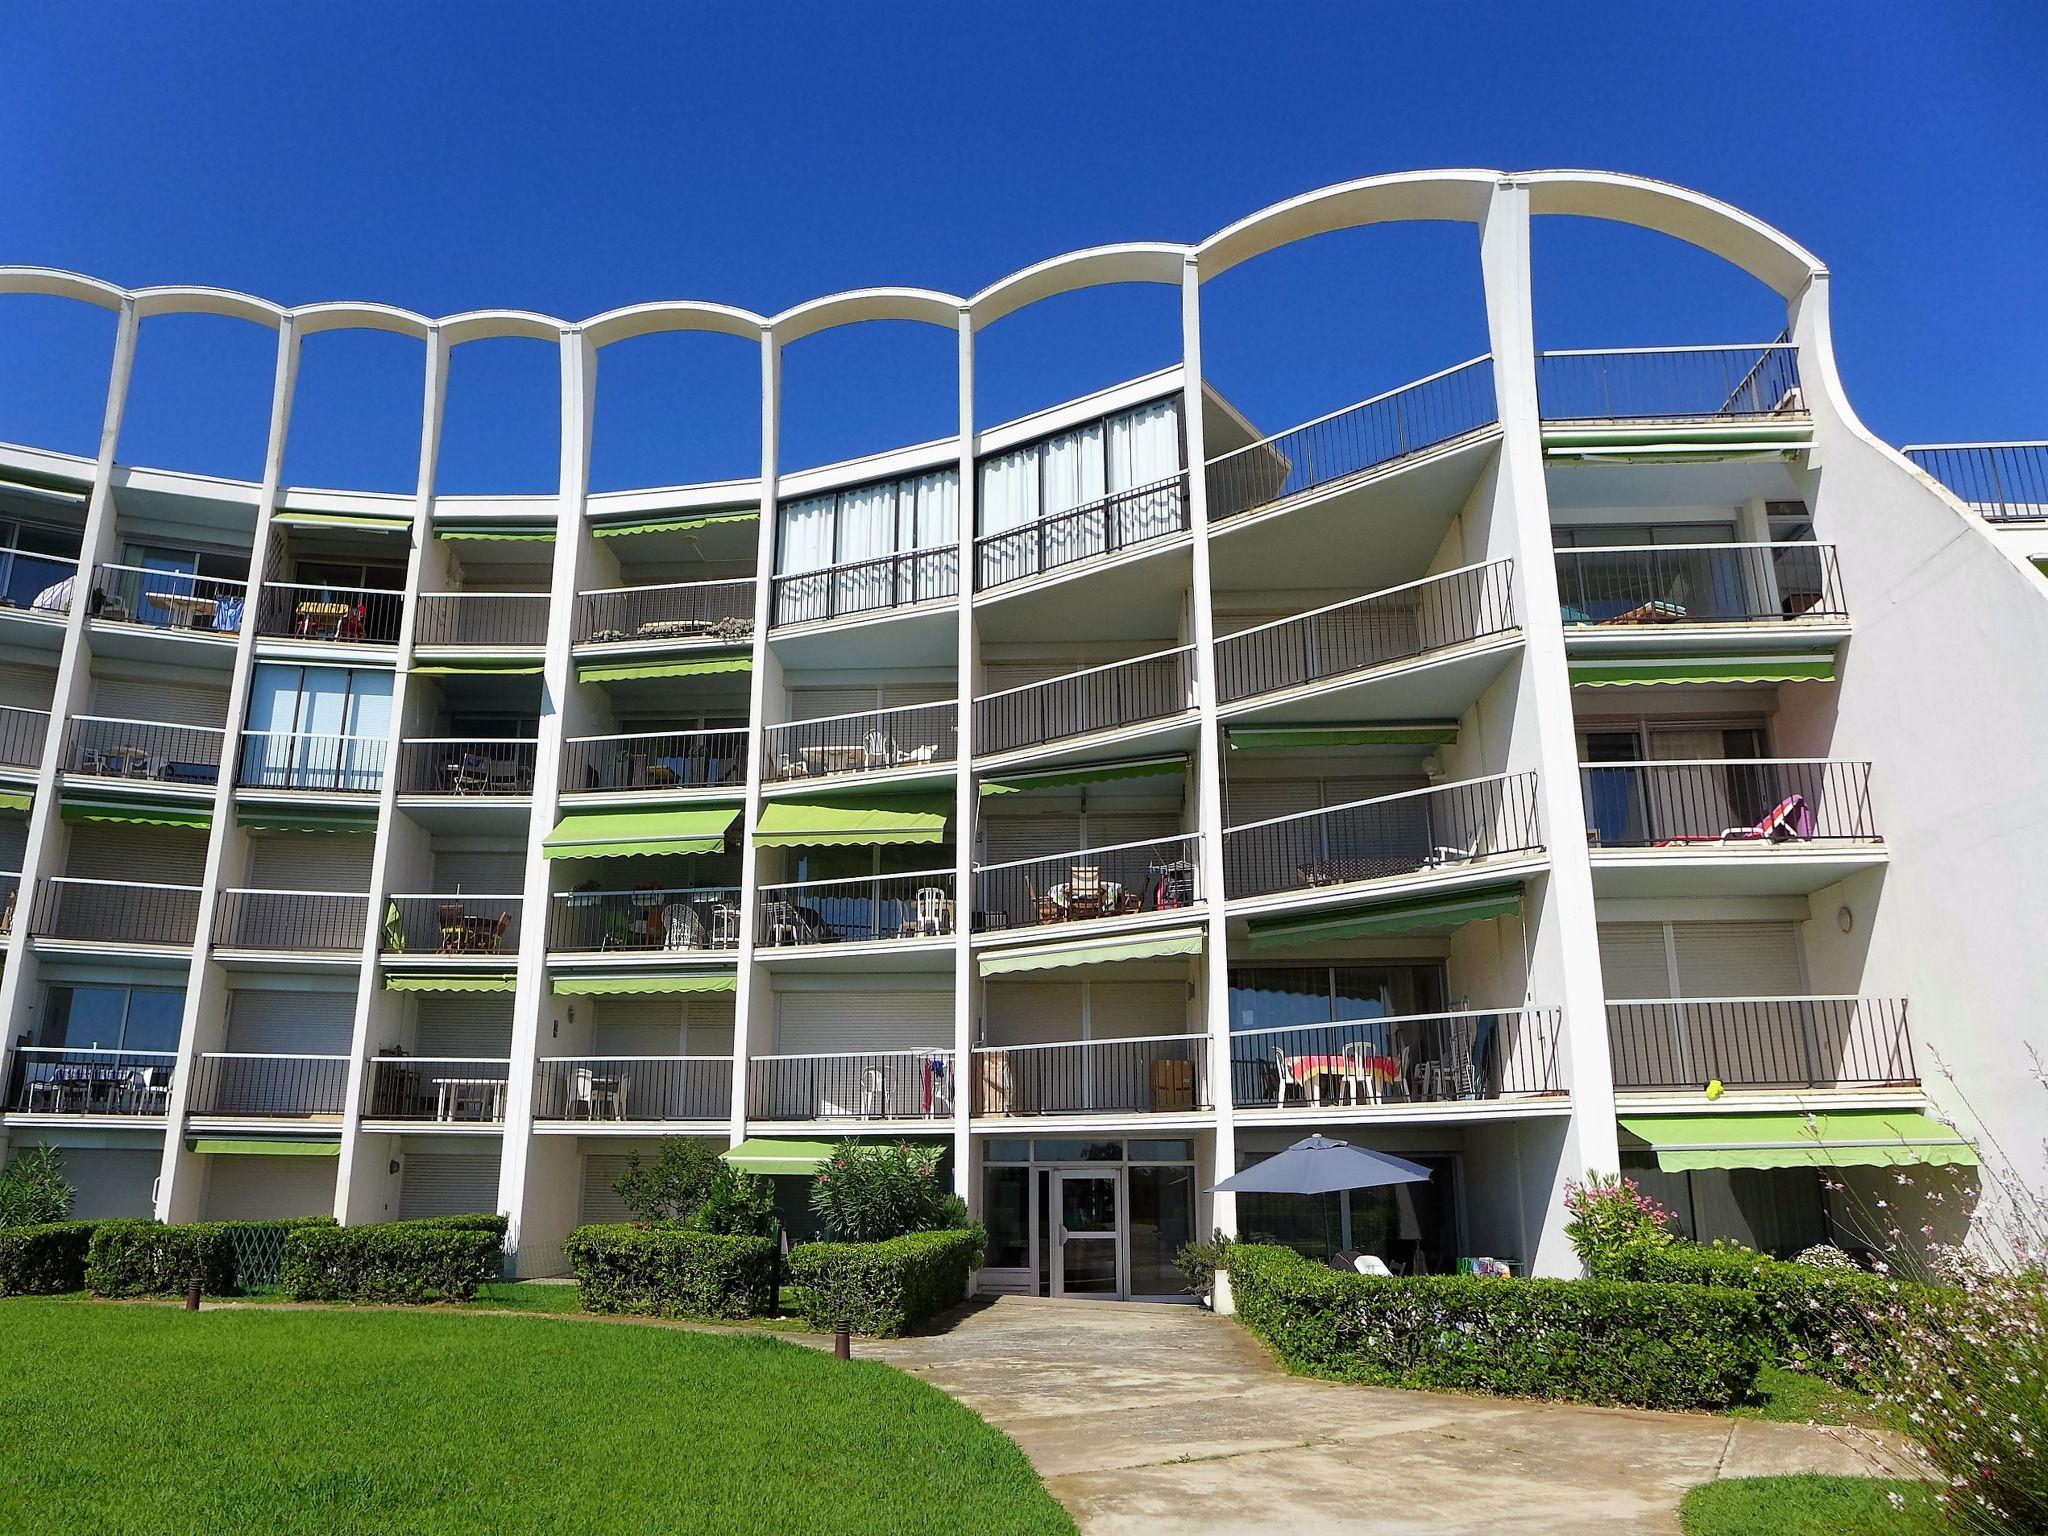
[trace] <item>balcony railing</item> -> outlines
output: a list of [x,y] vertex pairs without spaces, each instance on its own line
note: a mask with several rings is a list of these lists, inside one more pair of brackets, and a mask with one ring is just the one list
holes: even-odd
[[204,786],[218,782],[225,732],[221,728],[177,725],[110,717],[74,716],[70,722],[65,761],[66,772],[99,777]]
[[957,596],[959,589],[958,548],[949,546],[907,551],[810,571],[775,576],[772,586],[773,624],[777,626],[824,620]]
[[440,955],[516,955],[519,944],[522,898],[517,895],[428,895],[395,895],[388,898],[381,933],[381,951],[386,954]]
[[1328,486],[1491,426],[1498,418],[1490,356],[1482,356],[1209,460],[1207,467],[1208,517],[1213,522]]
[[50,716],[48,711],[0,705],[0,764],[19,767],[37,768],[42,760]]
[[755,584],[752,578],[595,590],[578,595],[576,635],[584,643],[705,640],[731,643],[751,638],[755,619]]
[[0,549],[0,606],[52,614],[62,614],[68,611],[78,563],[76,559],[7,547]]
[[757,943],[772,947],[939,937],[955,932],[954,871],[942,869],[914,873],[763,885],[757,895]]
[[1014,1116],[1191,1112],[1210,1108],[1206,1036],[1175,1035],[1047,1044],[979,1047],[973,1053],[972,1113],[976,1116]]
[[1514,629],[1511,560],[1462,569],[1254,627],[1219,639],[1216,646],[1219,698],[1230,702],[1407,660]]
[[460,646],[540,647],[546,643],[550,604],[548,593],[421,593],[418,602],[413,643],[420,647]]
[[101,602],[93,617],[99,621],[118,621],[158,628],[234,634],[241,629],[246,609],[248,584],[245,580],[200,576],[190,573],[108,563],[96,567],[94,580]]
[[1614,627],[1845,619],[1846,611],[1834,545],[1795,543],[1588,547],[1557,550],[1555,558],[1563,620],[1568,627]]
[[1766,344],[1633,349],[1548,351],[1537,355],[1537,379],[1540,411],[1544,422],[1652,420],[1734,420],[1807,415],[1801,395],[1796,346],[1783,340]]
[[954,1099],[954,1052],[937,1050],[760,1056],[750,1060],[747,1085],[748,1117],[759,1120],[790,1121],[934,1120],[951,1117]]
[[1871,843],[1880,840],[1869,793],[1869,763],[1808,760],[1717,759],[1713,760],[1591,764],[1580,768],[1588,837],[1594,847],[1652,848],[1711,847],[1716,849],[1821,842]]
[[1085,506],[1052,513],[1020,526],[979,536],[975,542],[976,590],[987,590],[1084,560],[1133,548],[1186,531],[1191,524],[1186,473],[1178,473],[1169,478],[1111,495]]
[[505,1118],[510,1062],[503,1058],[409,1057],[376,1057],[367,1062],[363,1114],[367,1119],[451,1123],[499,1123]]
[[957,753],[957,704],[951,701],[916,704],[812,719],[768,727],[764,734],[767,757],[763,777],[769,783],[951,763]]
[[1784,997],[1617,1001],[1606,1005],[1615,1087],[1626,1090],[1701,1090],[1716,1080],[1728,1088],[1815,1089],[1912,1085],[1918,1082],[1904,998]]
[[347,892],[228,889],[219,893],[215,908],[212,943],[217,950],[264,951],[353,955],[361,952],[368,913],[368,895]]
[[399,637],[405,595],[400,591],[315,584],[264,582],[260,593],[257,634],[266,637],[377,645],[394,645]]
[[167,1114],[176,1053],[61,1047],[23,1046],[15,1051],[6,1103],[12,1111],[28,1113],[160,1116]]
[[382,786],[389,747],[386,737],[330,735],[304,733],[244,731],[237,780],[240,787],[359,794],[376,793]]
[[737,888],[680,887],[614,891],[582,890],[556,894],[552,900],[548,945],[556,953],[662,952],[681,954],[710,950],[735,950],[740,943],[741,893]]
[[562,790],[566,793],[614,790],[667,790],[741,785],[745,781],[750,732],[742,729],[627,734],[566,740]]
[[1234,898],[1404,876],[1427,870],[1447,870],[1496,858],[1541,850],[1534,773],[1496,776],[1367,799],[1227,829],[1224,836],[1225,887]]
[[201,891],[195,887],[114,880],[56,877],[39,880],[30,932],[38,939],[186,947],[194,941]]
[[635,1056],[543,1058],[537,1063],[535,1118],[542,1121],[725,1122],[732,1116],[732,1059],[728,1056],[706,1057]]
[[2024,522],[2048,520],[2048,440],[1908,446],[1901,452],[1989,521]]
[[193,1116],[298,1119],[340,1117],[346,1105],[350,1058],[346,1056],[223,1052],[199,1054],[194,1063],[188,1110]]
[[1104,918],[1187,908],[1202,897],[1197,836],[1187,836],[1103,846],[1052,856],[976,866],[974,922],[976,931],[1088,922]]
[[1244,1030],[1231,1035],[1233,1096],[1238,1108],[1307,1108],[1497,1100],[1562,1092],[1558,1059],[1560,1014],[1556,1009],[1525,1008],[1370,1018],[1319,1025]]
[[529,795],[533,790],[539,743],[530,739],[504,739],[432,738],[406,740],[400,745],[397,789],[400,794],[475,797]]
[[1193,647],[1183,647],[1098,666],[986,695],[974,700],[974,741],[977,754],[995,754],[1072,737],[1133,726],[1178,715],[1194,707]]

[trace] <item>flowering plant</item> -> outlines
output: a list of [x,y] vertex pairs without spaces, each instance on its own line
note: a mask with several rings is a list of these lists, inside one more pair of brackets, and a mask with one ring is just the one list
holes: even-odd
[[1584,1180],[1567,1180],[1564,1205],[1571,1218],[1564,1229],[1581,1261],[1591,1267],[1596,1260],[1632,1243],[1665,1244],[1673,1240],[1671,1212],[1642,1192],[1634,1180],[1619,1176],[1593,1173]]
[[814,1177],[810,1202],[832,1240],[860,1242],[882,1241],[914,1232],[943,1229],[963,1213],[956,1211],[938,1174],[940,1149],[902,1144],[891,1146],[847,1144],[823,1162]]

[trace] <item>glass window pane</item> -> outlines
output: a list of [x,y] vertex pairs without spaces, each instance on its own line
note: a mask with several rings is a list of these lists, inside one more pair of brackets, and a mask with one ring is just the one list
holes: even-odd
[[1025,1166],[988,1167],[984,1170],[983,1219],[988,1235],[986,1265],[991,1268],[1023,1268],[1029,1266],[1028,1190],[1030,1171]]
[[1026,1163],[1030,1161],[1031,1151],[1030,1142],[1019,1139],[1000,1139],[988,1141],[983,1160],[990,1163]]
[[1330,977],[1327,967],[1234,967],[1230,972],[1230,1018],[1233,1031],[1304,1026],[1330,1022],[1332,1017],[1329,993]]
[[164,989],[136,989],[131,993],[126,1029],[122,1042],[122,1049],[134,1051],[176,1051],[179,1036],[184,998],[182,992]]
[[78,987],[51,987],[48,996],[40,1043],[51,1046],[118,1049],[126,1003],[125,988],[82,986]]
[[1129,1287],[1134,1296],[1179,1295],[1186,1289],[1172,1261],[1179,1248],[1194,1238],[1195,1210],[1194,1170],[1188,1167],[1133,1167],[1129,1173],[1130,1236]]
[[[1340,1248],[1341,1225],[1339,1199],[1336,1194],[1310,1195],[1247,1193],[1238,1196],[1238,1235],[1245,1242],[1284,1245],[1312,1258],[1325,1259]],[[1247,1158],[1240,1154],[1241,1162],[1259,1161],[1259,1157]]]
[[1039,1162],[1121,1161],[1124,1154],[1123,1142],[1119,1141],[1098,1141],[1041,1139],[1034,1142],[1034,1154]]
[[1193,1160],[1193,1143],[1185,1139],[1167,1139],[1163,1140],[1134,1140],[1129,1143],[1129,1157],[1131,1161],[1186,1162]]

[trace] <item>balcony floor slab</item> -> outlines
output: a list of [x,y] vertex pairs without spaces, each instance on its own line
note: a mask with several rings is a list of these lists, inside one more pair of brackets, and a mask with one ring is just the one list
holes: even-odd
[[1291,688],[1262,693],[1222,706],[1218,713],[1226,724],[1278,720],[1294,723],[1328,721],[1398,722],[1416,720],[1459,720],[1520,653],[1524,641],[1518,629],[1422,656]]
[[832,971],[860,964],[863,968],[896,971],[946,971],[952,969],[955,953],[955,939],[951,934],[938,937],[756,947],[755,960],[779,970]]
[[1290,1127],[1449,1125],[1507,1120],[1569,1117],[1573,1109],[1569,1095],[1561,1094],[1490,1100],[1431,1102],[1393,1102],[1376,1105],[1291,1105],[1285,1108],[1237,1108],[1233,1120],[1239,1128]]
[[1885,866],[1889,852],[1879,844],[1824,847],[1772,844],[1767,846],[1627,849],[1594,848],[1590,855],[1596,897],[1603,898],[1753,897],[1810,894],[1864,871]]
[[1548,856],[1541,851],[1437,866],[1397,876],[1326,886],[1303,887],[1255,897],[1235,898],[1228,903],[1232,919],[1288,913],[1309,913],[1323,909],[1392,901],[1480,885],[1494,885],[1531,877],[1548,869]]
[[1761,655],[1834,651],[1851,633],[1851,624],[1844,619],[1649,625],[1567,625],[1564,631],[1568,655],[1576,657],[1660,656],[1737,653]]

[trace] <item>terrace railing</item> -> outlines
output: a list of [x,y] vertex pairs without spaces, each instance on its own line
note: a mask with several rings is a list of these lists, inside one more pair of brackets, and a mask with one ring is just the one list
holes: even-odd
[[1115,662],[985,695],[974,699],[974,740],[977,753],[994,754],[1097,732],[1119,729],[1180,715],[1194,707],[1194,648],[1182,647]]
[[200,1054],[194,1062],[188,1109],[193,1116],[301,1119],[340,1117],[346,1105],[350,1058],[346,1056],[219,1052]]
[[954,873],[950,868],[911,873],[762,885],[756,899],[757,944],[775,947],[940,937],[955,932]]
[[1912,1085],[1918,1082],[1904,998],[1800,997],[1611,1001],[1606,1006],[1615,1087],[1626,1090],[1693,1090],[1717,1081],[1729,1088],[1815,1089]]
[[539,743],[531,739],[426,738],[405,740],[400,746],[397,790],[400,794],[475,797],[525,796],[533,791]]
[[957,703],[949,700],[815,718],[765,728],[764,781],[776,782],[949,764],[957,753]]
[[1093,922],[1099,919],[1189,908],[1204,895],[1196,835],[1101,846],[1050,856],[975,866],[975,931]]
[[593,590],[578,596],[576,634],[582,643],[706,640],[734,642],[750,638],[755,626],[755,582],[750,578]]
[[1874,843],[1880,839],[1869,794],[1869,763],[1819,760],[1720,759],[1712,760],[1588,764],[1580,769],[1589,840],[1597,848],[1729,848],[1815,842]]
[[2048,520],[2048,440],[1914,445],[1900,451],[1989,521],[1997,522],[2035,522]]
[[424,593],[419,596],[415,623],[414,644],[421,647],[460,646],[541,647],[546,643],[551,596],[546,593]]
[[900,552],[806,572],[777,575],[772,582],[773,626],[812,622],[958,596],[959,587],[959,559],[956,545]]
[[110,563],[95,568],[95,585],[101,600],[95,618],[101,621],[120,621],[158,628],[234,634],[241,629],[247,604],[247,580],[200,576],[190,573]]
[[1191,526],[1187,475],[1178,473],[1168,478],[1110,495],[1086,505],[1053,513],[1016,527],[978,536],[975,542],[976,590],[987,590],[1098,556],[1116,553],[1184,532]]
[[1252,1029],[1232,1033],[1232,1092],[1239,1108],[1310,1108],[1435,1102],[1488,1101],[1562,1092],[1559,1064],[1560,1013],[1554,1008],[1514,1008],[1371,1018],[1316,1025]]
[[748,1116],[757,1120],[795,1121],[940,1120],[951,1116],[954,1102],[954,1053],[948,1049],[763,1056],[750,1059],[747,1086]]
[[128,1051],[82,1047],[21,1046],[14,1052],[6,1100],[9,1110],[24,1113],[160,1116],[167,1114],[175,1060],[174,1052]]
[[175,725],[130,719],[80,715],[70,720],[64,766],[66,772],[101,777],[209,787],[218,781],[226,732],[218,727]]
[[519,942],[522,900],[519,895],[431,894],[423,895],[397,895],[387,898],[380,948],[384,954],[496,956],[515,957]]
[[76,558],[22,550],[11,547],[0,547],[0,605],[42,613],[61,614],[68,611],[78,566]]
[[0,705],[0,764],[31,768],[39,766],[42,760],[50,717],[48,711]]
[[629,1056],[541,1058],[537,1064],[535,1118],[542,1121],[726,1122],[732,1114],[732,1057]]
[[1796,344],[1781,340],[1765,344],[1631,349],[1546,351],[1537,356],[1539,407],[1544,422],[1655,420],[1746,420],[1807,414],[1801,395]]
[[394,645],[399,637],[405,595],[400,591],[319,584],[264,582],[258,602],[258,634],[265,637],[375,645]]
[[565,742],[564,793],[616,790],[666,790],[744,785],[750,732],[738,729],[637,733],[570,739]]
[[681,954],[712,950],[735,951],[740,943],[741,892],[730,887],[680,887],[558,893],[552,899],[547,947],[556,953],[661,952]]
[[374,794],[382,787],[389,746],[386,737],[247,731],[243,732],[237,782],[241,787],[335,793]]
[[361,953],[370,897],[361,893],[251,889],[227,889],[220,892],[215,905],[212,942],[215,949],[345,955]]
[[365,1075],[363,1116],[373,1120],[457,1123],[499,1123],[505,1119],[510,1063],[507,1059],[408,1056],[371,1058]]
[[1212,1107],[1206,1068],[1208,1039],[1198,1035],[1174,1035],[1041,1044],[977,1047],[973,1053],[973,1116],[1013,1116],[1192,1112]]
[[1572,628],[1775,622],[1797,619],[1840,620],[1847,617],[1835,545],[1796,543],[1679,545],[1569,548],[1556,551],[1555,560],[1564,623]]
[[39,880],[30,931],[38,939],[186,947],[194,942],[201,891],[195,887],[120,880],[50,877]]

